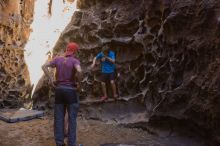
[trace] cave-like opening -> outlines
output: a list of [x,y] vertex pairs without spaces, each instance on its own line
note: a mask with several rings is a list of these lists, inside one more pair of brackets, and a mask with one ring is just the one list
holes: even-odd
[[42,64],[44,64],[47,59],[47,52],[51,51],[53,47],[58,39],[61,33],[70,21],[73,13],[76,9],[76,2],[70,1],[64,2],[60,0],[36,0],[35,4],[34,13],[34,18],[33,22],[31,26],[32,32],[30,35],[29,39],[25,47],[26,52],[25,53],[25,60],[29,71],[31,83],[35,86],[43,74],[42,70],[41,69]]

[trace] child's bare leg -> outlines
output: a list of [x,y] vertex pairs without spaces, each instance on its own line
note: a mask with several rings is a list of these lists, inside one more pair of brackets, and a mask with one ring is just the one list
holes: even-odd
[[104,82],[101,82],[102,90],[103,93],[105,98],[107,98],[107,94],[106,85]]
[[113,97],[116,98],[117,98],[118,95],[117,94],[115,82],[114,80],[111,80],[111,85],[113,93]]
[[64,125],[64,135],[67,136],[68,136],[68,111],[66,107],[65,112]]

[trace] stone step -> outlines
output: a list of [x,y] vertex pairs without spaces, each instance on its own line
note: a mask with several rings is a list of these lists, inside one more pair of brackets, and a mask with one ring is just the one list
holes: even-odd
[[106,99],[108,100],[103,101],[100,99],[90,99],[92,98],[82,100],[81,102],[80,100],[80,104],[87,105],[101,103],[110,103],[118,101],[127,101],[135,99],[142,97],[140,95],[142,94],[136,94],[138,95],[130,96],[118,97],[117,99],[111,98]]

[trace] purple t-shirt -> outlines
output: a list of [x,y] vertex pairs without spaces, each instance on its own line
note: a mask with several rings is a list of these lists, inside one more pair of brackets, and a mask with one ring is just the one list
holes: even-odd
[[55,66],[56,70],[56,84],[59,85],[69,85],[74,86],[74,76],[76,71],[75,68],[76,65],[80,65],[80,61],[72,56],[64,57],[62,56],[54,58],[51,62],[50,60],[49,66],[54,68]]

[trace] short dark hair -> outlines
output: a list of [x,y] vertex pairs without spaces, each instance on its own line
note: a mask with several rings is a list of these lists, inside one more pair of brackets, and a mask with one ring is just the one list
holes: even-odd
[[106,50],[110,49],[110,48],[108,44],[104,44],[102,47],[102,50]]
[[102,52],[105,54],[109,52],[110,50],[110,48],[108,44],[104,44],[102,47]]

